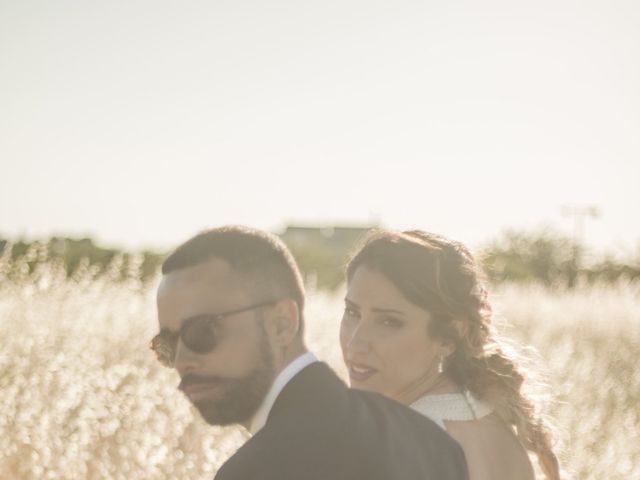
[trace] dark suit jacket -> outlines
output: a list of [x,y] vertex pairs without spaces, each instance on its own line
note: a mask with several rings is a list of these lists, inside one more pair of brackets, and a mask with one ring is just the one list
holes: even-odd
[[241,447],[218,471],[214,480],[468,480],[468,475],[464,455],[460,447],[446,432],[422,415],[377,394],[349,389],[326,364],[318,362],[309,365],[292,378],[275,401],[265,426]]

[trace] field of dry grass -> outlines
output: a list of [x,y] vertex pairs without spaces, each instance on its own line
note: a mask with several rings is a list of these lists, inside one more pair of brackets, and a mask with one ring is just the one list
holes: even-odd
[[[178,375],[157,365],[146,345],[156,329],[153,285],[146,288],[133,279],[121,283],[107,277],[96,280],[88,267],[67,281],[60,266],[45,261],[29,276],[23,266],[8,264],[6,260],[0,263],[0,479],[50,479],[213,478],[216,468],[245,440],[242,431],[232,428],[213,428],[204,424],[177,389]],[[523,343],[534,345],[547,369],[555,401],[548,410],[559,426],[559,443],[563,465],[574,479],[640,479],[640,374],[636,360],[640,347],[640,284],[619,284],[615,286],[583,287],[570,292],[550,291],[532,287],[505,287],[491,295],[499,317],[510,320],[502,328]],[[327,296],[318,292],[311,294],[307,313],[309,345],[343,375],[337,344],[337,326],[341,308],[340,296]],[[10,268],[14,272],[11,281],[5,275]]]

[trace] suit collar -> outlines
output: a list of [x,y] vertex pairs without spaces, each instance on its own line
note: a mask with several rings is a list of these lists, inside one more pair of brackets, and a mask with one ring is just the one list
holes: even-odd
[[306,367],[313,363],[318,362],[317,358],[312,352],[307,352],[292,361],[278,374],[265,398],[253,417],[250,424],[250,429],[251,434],[255,434],[265,425],[275,401],[285,387],[291,380],[295,376]]
[[335,394],[340,395],[347,390],[347,386],[333,371],[326,363],[317,361],[302,369],[282,390],[276,399],[268,416],[268,423],[277,417],[286,417],[291,415],[295,412],[304,412],[313,415],[314,409],[326,402],[331,398],[335,398]]

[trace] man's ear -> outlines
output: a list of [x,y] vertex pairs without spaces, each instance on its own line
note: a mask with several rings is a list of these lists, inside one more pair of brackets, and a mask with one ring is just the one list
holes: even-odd
[[267,328],[275,344],[281,346],[285,347],[291,344],[298,335],[300,324],[300,317],[297,303],[291,299],[281,299],[274,306],[270,316]]

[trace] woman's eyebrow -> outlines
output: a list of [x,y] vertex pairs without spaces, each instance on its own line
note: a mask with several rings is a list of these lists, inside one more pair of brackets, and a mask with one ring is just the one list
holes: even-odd
[[384,308],[374,307],[373,306],[372,311],[378,313],[391,313],[401,315],[403,316],[406,315],[403,311],[395,309],[389,308]]
[[[391,313],[404,316],[407,314],[403,311],[391,308],[374,307],[370,310],[376,313]],[[360,309],[360,307],[354,302],[346,297],[344,298],[345,304],[351,308]]]

